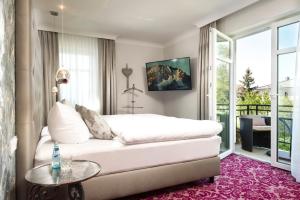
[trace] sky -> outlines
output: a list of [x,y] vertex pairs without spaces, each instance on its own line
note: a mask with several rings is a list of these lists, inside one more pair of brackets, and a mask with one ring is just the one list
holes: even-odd
[[239,39],[236,42],[236,83],[239,84],[239,80],[242,80],[243,75],[244,75],[247,68],[249,67],[251,70],[255,79],[255,86],[260,86],[267,85],[271,83],[271,29],[260,33]]
[[[237,40],[236,43],[236,70],[237,74],[236,79],[236,83],[239,84],[248,66],[251,70],[255,79],[255,83],[254,86],[262,86],[271,84],[271,30],[266,31],[262,32],[245,37]],[[296,53],[287,54],[279,55],[278,62],[278,75],[279,81],[285,81],[288,76],[291,80],[295,74]],[[285,26],[279,28],[279,48],[282,49],[296,46],[298,38],[299,23],[296,23]]]

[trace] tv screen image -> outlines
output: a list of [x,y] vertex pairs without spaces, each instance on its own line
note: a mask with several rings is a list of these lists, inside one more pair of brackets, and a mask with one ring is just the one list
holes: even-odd
[[180,58],[154,62],[146,63],[147,82],[149,91],[156,91],[177,90],[192,90],[191,79],[190,60],[189,56],[184,58]]

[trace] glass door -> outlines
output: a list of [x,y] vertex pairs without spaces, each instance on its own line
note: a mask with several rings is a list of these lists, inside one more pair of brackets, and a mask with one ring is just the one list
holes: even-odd
[[272,101],[272,118],[271,125],[272,123],[271,144],[271,162],[273,166],[288,170],[290,169],[291,149],[293,119],[293,90],[296,71],[296,54],[300,24],[299,22],[300,16],[282,21],[274,25],[272,29],[273,38],[272,47],[272,95],[271,93]]
[[235,124],[234,119],[235,119],[233,110],[234,104],[233,88],[234,88],[232,84],[234,83],[232,73],[233,75],[233,40],[224,34],[213,28],[212,28],[210,32],[210,68],[209,66],[210,74],[210,89],[209,93],[210,111],[210,119],[218,121],[223,125],[223,130],[220,134],[222,141],[220,150],[221,158],[225,157],[233,152],[233,136],[234,128],[233,124]]

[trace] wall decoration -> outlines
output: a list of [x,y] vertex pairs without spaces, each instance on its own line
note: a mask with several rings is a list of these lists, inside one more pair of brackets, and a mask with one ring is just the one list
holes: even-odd
[[133,69],[128,67],[128,65],[127,63],[125,68],[122,68],[122,72],[123,74],[126,78],[126,87],[128,90],[129,86],[129,78],[132,73],[133,73]]
[[149,91],[155,91],[178,90],[192,90],[190,60],[189,56],[184,58],[180,58],[161,61],[146,63],[147,84]]
[[126,106],[122,108],[130,108],[131,110],[131,114],[134,114],[135,113],[135,109],[140,109],[144,108],[140,106],[135,106],[136,101],[135,100],[135,96],[137,96],[137,94],[135,92],[137,91],[141,93],[143,93],[143,90],[139,89],[135,87],[135,85],[134,83],[132,87],[127,89],[123,91],[123,95],[124,94],[128,93],[131,94],[131,104],[130,106]]

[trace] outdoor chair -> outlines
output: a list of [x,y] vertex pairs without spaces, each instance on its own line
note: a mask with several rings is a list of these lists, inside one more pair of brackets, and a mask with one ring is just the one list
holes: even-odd
[[271,144],[271,118],[269,117],[253,115],[254,116],[241,116],[240,119],[240,129],[241,143],[242,149],[248,151],[252,152],[254,146],[268,148],[270,148]]

